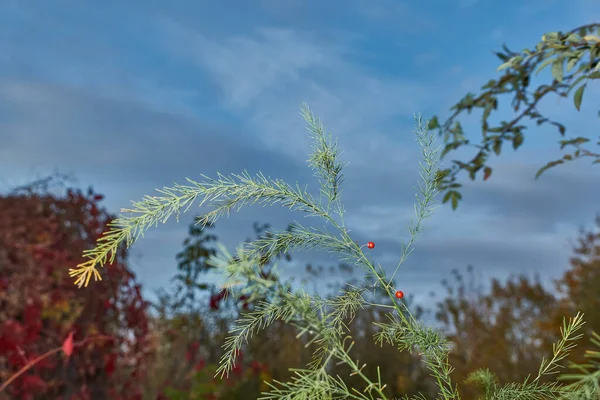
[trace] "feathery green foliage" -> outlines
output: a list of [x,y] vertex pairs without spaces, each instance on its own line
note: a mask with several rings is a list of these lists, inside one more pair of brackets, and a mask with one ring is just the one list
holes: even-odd
[[[304,106],[301,113],[308,123],[314,150],[308,161],[320,183],[321,189],[318,201],[297,185],[295,189],[284,182],[268,178],[261,174],[251,177],[246,173],[229,177],[219,174],[216,180],[204,177],[207,181],[200,183],[188,179],[189,186],[176,185],[159,191],[163,196],[146,196],[143,201],[134,203],[134,208],[126,211],[134,215],[116,220],[108,233],[99,240],[97,247],[84,253],[89,260],[70,272],[79,286],[87,286],[92,276],[101,279],[95,266],[103,266],[107,259],[112,259],[118,246],[124,242],[128,247],[148,228],[189,207],[198,198],[212,206],[212,210],[198,219],[197,224],[212,223],[221,216],[248,204],[278,204],[320,218],[337,233],[333,234],[323,228],[305,227],[295,221],[287,232],[274,231],[257,240],[238,247],[234,257],[223,246],[207,261],[227,274],[226,289],[235,295],[241,283],[246,295],[263,298],[252,311],[244,313],[229,333],[216,374],[224,377],[231,371],[241,348],[249,339],[278,319],[298,328],[298,337],[308,335],[308,345],[317,345],[307,369],[294,370],[295,375],[291,382],[276,382],[261,399],[385,399],[385,385],[377,368],[378,376],[367,376],[364,372],[365,364],[351,357],[354,342],[349,333],[348,324],[360,308],[369,306],[389,309],[387,322],[375,322],[379,329],[374,339],[379,342],[385,341],[404,351],[416,351],[437,382],[440,400],[460,399],[456,384],[451,379],[452,367],[448,362],[450,346],[441,333],[417,321],[404,302],[394,297],[393,279],[400,267],[411,253],[413,244],[422,227],[423,220],[431,215],[437,191],[439,149],[434,148],[434,135],[427,130],[428,123],[419,116],[415,118],[418,126],[415,133],[422,150],[421,179],[415,207],[416,219],[409,229],[410,239],[401,249],[400,261],[390,278],[382,268],[368,260],[359,244],[352,240],[344,223],[344,210],[341,200],[342,167],[336,147],[326,135],[322,123]],[[364,272],[365,282],[358,286],[348,286],[337,296],[325,299],[301,291],[293,292],[289,285],[261,278],[259,265],[281,253],[303,248],[318,248],[333,252]],[[555,373],[559,362],[567,355],[581,335],[573,335],[584,323],[579,314],[563,326],[561,340],[553,347],[553,356],[549,361],[543,360],[538,375],[533,381],[499,387],[491,371],[479,370],[468,378],[485,388],[485,399],[573,399],[593,392],[587,371],[585,377],[567,376],[578,381],[570,385],[538,383],[540,376]],[[361,388],[348,388],[341,377],[327,373],[333,362],[349,366],[352,375],[358,376],[365,385]],[[366,291],[379,289],[389,297],[391,304],[372,304],[365,299]],[[332,206],[339,219],[330,214]]]

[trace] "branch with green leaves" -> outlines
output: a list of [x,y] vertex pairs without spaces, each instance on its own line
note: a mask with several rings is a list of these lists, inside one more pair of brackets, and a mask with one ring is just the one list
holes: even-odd
[[[573,148],[572,152],[564,155],[559,159],[548,162],[536,172],[536,179],[547,170],[561,164],[581,158],[590,158],[593,164],[600,163],[600,153],[584,146],[595,140],[588,137],[565,138],[566,130],[564,125],[545,116],[537,109],[542,99],[553,93],[561,97],[568,97],[572,94],[575,107],[579,112],[586,87],[593,81],[600,79],[600,23],[591,23],[564,33],[554,32],[545,34],[534,49],[526,49],[519,53],[513,52],[503,45],[503,52],[495,53],[502,62],[497,71],[506,71],[499,79],[493,79],[484,85],[480,94],[468,93],[450,109],[453,114],[442,124],[436,116],[430,121],[430,129],[438,129],[439,134],[443,136],[445,145],[442,156],[465,146],[476,148],[476,155],[469,161],[452,160],[452,168],[447,168],[439,172],[440,188],[444,193],[443,202],[451,202],[452,208],[456,209],[463,195],[458,191],[462,186],[457,180],[457,175],[462,171],[466,171],[471,180],[475,180],[478,173],[483,171],[483,180],[487,180],[491,175],[493,170],[488,161],[491,154],[500,155],[504,142],[510,142],[515,151],[523,144],[525,138],[526,120],[531,120],[538,125],[549,124],[555,126],[563,139],[559,140],[560,149]],[[462,113],[470,114],[475,110],[482,110],[481,129],[481,142],[473,143],[468,140],[461,123],[457,120]],[[497,125],[493,125],[489,117],[497,110],[501,95],[512,95],[511,107],[517,115],[511,121],[502,121]],[[532,78],[550,65],[553,80],[549,83],[540,85],[531,92],[530,87]],[[600,145],[600,136],[595,144]]]
[[[110,230],[98,240],[97,247],[85,252],[86,261],[70,272],[78,286],[87,286],[92,278],[102,279],[97,268],[113,260],[120,245],[131,246],[149,227],[188,210],[196,199],[201,199],[199,204],[209,204],[213,209],[196,220],[198,224],[214,223],[219,217],[248,204],[280,205],[322,219],[336,234],[322,228],[306,227],[295,221],[287,231],[271,231],[257,240],[239,246],[234,257],[221,245],[216,255],[210,257],[207,263],[222,270],[226,276],[225,289],[233,294],[241,284],[243,293],[253,299],[268,299],[258,302],[255,309],[243,314],[229,333],[216,375],[227,376],[235,364],[237,355],[249,338],[279,319],[299,329],[298,337],[308,335],[308,344],[317,346],[307,369],[297,370],[292,382],[278,383],[263,399],[385,399],[385,383],[364,373],[365,365],[351,357],[353,343],[348,326],[359,309],[370,306],[388,309],[388,323],[375,323],[379,330],[374,339],[380,342],[387,341],[401,350],[418,352],[437,383],[440,397],[445,400],[460,400],[458,389],[451,379],[452,367],[448,363],[449,345],[441,333],[418,322],[404,302],[396,299],[393,278],[412,251],[412,247],[425,219],[431,215],[439,181],[439,149],[434,147],[434,135],[427,128],[428,122],[416,117],[418,126],[415,133],[422,150],[421,179],[415,207],[416,221],[409,227],[410,239],[401,249],[400,260],[391,277],[387,277],[385,270],[368,259],[361,246],[351,238],[343,222],[344,208],[341,201],[342,165],[338,159],[339,153],[326,135],[322,123],[304,106],[301,112],[308,124],[314,146],[308,163],[316,172],[321,188],[319,202],[297,184],[295,188],[282,181],[269,179],[260,173],[254,178],[245,173],[229,177],[219,174],[217,179],[207,179],[201,183],[187,179],[191,185],[160,189],[161,196],[147,196],[127,211],[131,216],[122,216],[110,225]],[[261,278],[260,266],[282,253],[305,248],[317,248],[338,254],[341,258],[364,271],[365,283],[343,289],[339,295],[325,299],[302,291],[292,292],[291,285]],[[482,372],[474,378],[486,383],[487,399],[504,399],[509,394],[522,398],[534,398],[537,390],[541,396],[550,393],[582,393],[589,385],[570,386],[570,391],[559,385],[538,385],[539,376],[550,373],[556,365],[573,347],[571,335],[583,324],[579,316],[569,325],[564,327],[564,342],[557,344],[553,359],[542,363],[539,375],[530,385],[498,387],[490,382],[489,376]],[[347,387],[341,377],[328,375],[328,367],[333,362],[344,363],[364,384],[363,391]],[[381,290],[390,299],[390,304],[368,303],[364,295],[368,290]],[[330,214],[333,205],[339,221]]]

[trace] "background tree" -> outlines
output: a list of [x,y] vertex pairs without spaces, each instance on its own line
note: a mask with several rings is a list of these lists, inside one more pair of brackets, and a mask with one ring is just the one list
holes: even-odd
[[[162,290],[155,308],[159,314],[152,321],[161,345],[152,373],[154,377],[149,383],[147,393],[152,397],[163,392],[164,387],[170,387],[166,392],[173,399],[182,399],[197,395],[211,396],[217,394],[219,399],[238,398],[241,392],[244,397],[258,397],[261,390],[267,390],[261,380],[269,380],[273,377],[267,371],[266,363],[278,353],[277,349],[270,348],[270,357],[264,357],[262,362],[255,361],[254,353],[250,350],[229,380],[212,379],[221,354],[221,347],[231,326],[242,310],[251,310],[254,303],[244,296],[237,298],[227,297],[220,285],[209,282],[208,274],[215,271],[215,267],[207,263],[210,256],[217,253],[212,245],[219,237],[206,231],[215,227],[211,224],[202,227],[192,223],[189,227],[188,236],[183,243],[183,250],[177,254],[178,270],[172,281],[175,285],[169,290]],[[263,279],[272,279],[270,271],[276,259],[292,260],[286,252],[271,259],[263,258],[260,266]],[[258,237],[271,226],[254,223],[253,228]],[[288,346],[281,349],[290,363],[293,359]],[[291,331],[288,327],[281,325],[278,330]],[[274,340],[282,335],[273,334]],[[253,302],[265,299],[259,298]]]
[[[455,369],[452,374],[454,382],[464,382],[469,374],[481,368],[489,368],[497,377],[501,384],[522,381],[528,376],[537,374],[542,357],[551,353],[552,345],[559,337],[556,324],[548,326],[548,317],[556,306],[557,301],[553,294],[544,289],[537,276],[532,283],[526,276],[512,277],[503,284],[497,279],[492,280],[490,293],[484,294],[481,286],[476,284],[472,266],[468,266],[467,270],[469,281],[457,270],[452,271],[454,284],[442,281],[447,290],[447,297],[437,305],[436,319],[441,322],[448,338],[452,344],[450,363]],[[475,386],[461,385],[461,396],[465,399],[475,399],[481,394]]]
[[[472,266],[467,267],[467,279],[456,270],[452,271],[454,284],[443,281],[449,295],[438,304],[436,317],[442,324],[453,346],[450,360],[454,367],[453,378],[456,382],[463,382],[471,372],[488,367],[497,377],[500,383],[522,381],[529,375],[536,376],[542,357],[551,357],[552,345],[560,336],[559,328],[565,316],[582,312],[586,322],[583,329],[586,339],[579,342],[576,348],[560,364],[566,367],[570,362],[579,363],[589,362],[583,355],[590,350],[598,350],[588,341],[593,332],[600,332],[600,229],[600,217],[596,217],[597,230],[582,230],[570,262],[571,266],[560,279],[555,281],[556,291],[549,291],[542,286],[537,276],[532,280],[523,275],[509,278],[504,284],[493,278],[490,292],[485,294],[480,284],[476,282]],[[461,390],[462,399],[467,400],[476,398],[482,394],[477,387],[462,385]]]
[[[592,337],[592,332],[600,333],[600,214],[595,219],[595,228],[581,229],[573,250],[574,253],[570,260],[570,268],[564,273],[562,277],[554,282],[556,290],[560,297],[557,306],[551,310],[551,319],[548,324],[554,323],[567,313],[571,313],[579,311],[585,314],[586,323],[583,328],[587,338]],[[596,350],[588,339],[573,351],[569,360],[578,363],[585,362],[585,352],[589,350]]]
[[59,347],[71,331],[76,341],[101,335],[112,338],[111,341],[90,341],[87,345],[77,348],[69,359],[50,357],[38,363],[6,388],[4,393],[12,398],[35,399],[61,398],[132,399],[138,396],[146,357],[151,348],[149,340],[146,310],[147,306],[141,295],[141,288],[126,264],[127,252],[121,248],[115,263],[110,267],[99,291],[81,291],[73,286],[66,271],[81,261],[81,252],[93,246],[112,218],[99,204],[103,197],[90,188],[85,195],[79,190],[68,189],[65,197],[50,192],[49,188],[58,178],[50,177],[16,190],[0,198],[0,382],[4,382],[31,360],[53,348]]
[[[440,188],[444,192],[443,203],[451,201],[452,207],[456,208],[462,196],[458,190],[462,185],[456,181],[456,175],[462,171],[468,172],[470,180],[475,180],[477,173],[483,170],[483,180],[487,180],[492,174],[492,167],[487,163],[491,153],[500,154],[504,142],[510,142],[515,150],[521,146],[525,139],[524,132],[526,128],[525,124],[528,119],[539,125],[550,124],[556,128],[563,139],[558,142],[561,149],[570,148],[574,149],[572,153],[566,154],[560,159],[548,162],[537,171],[536,178],[549,168],[580,158],[590,158],[593,164],[600,163],[600,153],[596,150],[586,147],[593,139],[589,137],[581,136],[571,139],[565,139],[566,127],[560,123],[540,113],[538,106],[542,99],[553,93],[561,97],[568,97],[572,93],[575,108],[579,111],[585,90],[589,82],[600,78],[600,23],[592,23],[574,29],[565,33],[555,32],[545,34],[540,42],[532,49],[526,49],[521,53],[512,52],[505,45],[502,52],[495,53],[503,63],[498,69],[506,72],[498,79],[492,79],[481,88],[482,92],[477,95],[469,93],[451,108],[452,115],[441,125],[437,116],[430,121],[430,128],[439,130],[439,134],[443,136],[445,144],[442,157],[453,151],[465,146],[476,148],[476,155],[469,161],[452,160],[452,167],[440,171]],[[480,143],[472,143],[467,138],[458,117],[465,112],[469,114],[476,109],[482,110],[481,134],[482,138]],[[501,121],[497,126],[490,122],[490,117],[497,110],[501,95],[512,95],[511,106],[517,116],[509,121]],[[547,67],[551,67],[552,79],[550,83],[540,85],[532,91],[529,86],[535,75]],[[600,138],[596,144],[600,145]]]
[[[242,360],[230,378],[224,381],[213,378],[221,347],[234,320],[246,311],[251,311],[258,300],[264,300],[265,296],[252,301],[230,297],[224,298],[220,286],[207,282],[207,272],[214,272],[214,266],[207,264],[208,257],[215,254],[214,248],[209,246],[219,238],[205,231],[214,227],[199,228],[191,223],[188,237],[183,241],[184,249],[177,256],[179,263],[178,273],[173,280],[175,287],[173,291],[162,291],[159,309],[161,332],[161,351],[154,364],[157,378],[148,379],[155,387],[153,394],[161,391],[156,388],[169,386],[167,393],[171,399],[185,399],[201,396],[208,398],[214,395],[219,399],[256,398],[263,392],[269,389],[262,381],[287,381],[293,376],[290,368],[310,362],[314,349],[303,336],[298,339],[296,328],[278,320],[265,329],[264,336],[251,338],[243,350]],[[431,390],[431,381],[418,359],[407,353],[399,353],[386,343],[378,344],[373,341],[373,335],[378,330],[374,323],[382,320],[383,310],[364,309],[358,311],[352,322],[348,321],[353,337],[357,340],[352,354],[367,364],[365,371],[374,376],[378,375],[375,366],[380,365],[382,378],[388,385],[386,391],[390,396],[411,395],[421,391]],[[328,267],[307,265],[305,284],[321,281],[324,274],[335,277],[337,273],[351,284],[359,284],[353,276],[354,268],[344,263]],[[276,279],[271,273],[273,262],[265,256],[261,260],[261,276],[267,279]],[[331,373],[342,376],[348,385],[357,383],[347,370],[339,366],[331,366]],[[254,230],[257,237],[270,235],[268,224],[254,223]],[[335,294],[344,287],[335,283],[329,283],[327,289],[329,294]],[[276,259],[292,260],[289,254],[279,254]],[[387,301],[379,291],[375,296],[379,301]],[[197,291],[195,297],[189,296],[189,291]]]

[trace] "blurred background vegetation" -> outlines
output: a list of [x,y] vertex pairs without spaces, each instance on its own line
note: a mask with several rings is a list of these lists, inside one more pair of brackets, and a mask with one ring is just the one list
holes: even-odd
[[[111,336],[114,341],[91,343],[76,350],[68,360],[55,355],[38,364],[0,393],[0,398],[181,399],[250,399],[269,389],[265,382],[290,379],[290,368],[303,367],[310,359],[312,350],[291,326],[276,322],[251,340],[243,350],[237,366],[228,379],[213,378],[227,331],[239,314],[255,307],[244,298],[225,298],[220,288],[205,278],[212,267],[206,264],[218,240],[208,225],[204,230],[192,225],[177,257],[178,269],[171,286],[160,293],[156,305],[146,301],[127,264],[127,253],[123,250],[115,264],[107,268],[100,290],[77,290],[65,272],[79,260],[82,249],[91,246],[113,216],[101,207],[102,196],[90,190],[48,188],[52,184],[61,184],[61,178],[53,176],[0,197],[0,381],[4,381],[35,357],[61,344],[68,332],[75,330],[76,340],[99,334]],[[584,311],[586,337],[566,361],[582,362],[591,330],[600,331],[600,218],[596,217],[594,227],[582,229],[569,266],[552,291],[543,287],[537,277],[515,276],[504,282],[493,280],[490,292],[484,293],[475,276],[476,267],[466,266],[464,271],[453,271],[444,284],[448,292],[435,299],[437,309],[425,310],[412,303],[419,316],[431,311],[453,345],[450,362],[455,368],[452,379],[460,384],[471,371],[488,366],[503,383],[523,380],[527,375],[536,373],[542,357],[551,355],[553,341],[558,339],[562,318]],[[376,377],[376,366],[380,366],[389,396],[411,395],[420,392],[433,396],[435,387],[416,354],[402,353],[373,341],[374,323],[382,317],[379,310],[363,309],[349,326],[356,343],[352,355],[366,363],[366,373]],[[332,366],[331,372],[345,378],[348,385],[358,384],[342,366]],[[475,399],[478,393],[475,387],[460,385],[463,399]],[[330,269],[352,279],[352,268],[342,264]],[[309,279],[318,279],[324,268],[307,265]],[[262,270],[265,278],[274,279],[270,273],[274,260],[265,260]],[[263,234],[268,225],[254,224],[256,236]],[[279,261],[290,260],[290,254],[282,254]],[[335,294],[340,287],[329,286],[330,294]]]

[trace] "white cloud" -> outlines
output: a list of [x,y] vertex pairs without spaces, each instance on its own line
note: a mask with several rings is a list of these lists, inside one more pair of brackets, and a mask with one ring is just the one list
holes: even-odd
[[257,28],[255,38],[235,37],[219,40],[211,40],[198,31],[170,22],[163,22],[163,27],[174,42],[185,43],[185,45],[169,49],[212,74],[215,78],[230,106],[240,109],[251,107],[266,92],[299,79],[309,69],[320,68],[331,71],[337,67],[342,49],[332,46],[316,44],[308,38],[302,37],[291,30],[270,28]]
[[[230,110],[249,119],[258,139],[269,149],[276,149],[294,157],[305,159],[310,147],[305,138],[304,123],[298,115],[300,104],[305,101],[336,135],[352,148],[364,152],[365,146],[380,155],[385,152],[394,159],[394,154],[405,154],[391,138],[397,135],[385,130],[392,118],[402,117],[408,121],[403,132],[401,127],[397,136],[411,137],[412,115],[430,103],[428,96],[435,91],[427,84],[401,79],[374,77],[350,59],[352,34],[347,41],[328,41],[308,33],[282,29],[260,28],[251,36],[213,40],[191,28],[163,21],[168,50],[176,54],[184,60],[199,67],[211,76],[221,89],[221,100]],[[360,161],[360,156],[346,152],[348,159]],[[174,47],[171,43],[186,43]],[[385,143],[385,148],[376,143]]]

